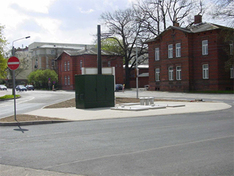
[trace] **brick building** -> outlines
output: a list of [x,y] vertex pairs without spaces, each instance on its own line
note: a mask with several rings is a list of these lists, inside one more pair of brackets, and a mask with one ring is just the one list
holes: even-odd
[[50,69],[57,71],[57,67],[55,61],[56,58],[65,50],[71,52],[69,51],[73,51],[82,50],[86,48],[91,48],[95,46],[93,45],[79,44],[59,43],[55,43],[39,42],[35,42],[29,45],[29,52],[31,53],[32,59],[32,70],[34,71],[38,69],[43,69],[41,70]]
[[[58,68],[58,72],[59,84],[63,90],[74,90],[75,88],[74,76],[77,74],[77,75],[82,74],[82,68],[85,67],[85,68],[89,67],[97,68],[97,49],[95,48],[90,48],[92,49],[87,49],[76,51],[64,51],[56,60]],[[120,56],[112,54],[102,51],[101,53],[102,63],[102,67],[115,67],[115,82],[118,84],[123,84],[123,58]]]
[[193,24],[185,28],[179,27],[179,23],[174,23],[174,25],[169,27],[154,39],[148,41],[149,55],[149,82],[150,90],[173,91],[189,91],[191,90],[200,91],[233,90],[233,65],[227,69],[225,69],[225,65],[231,56],[233,59],[233,38],[227,36],[234,36],[234,31],[233,29],[214,24],[202,22],[202,16],[196,15]]

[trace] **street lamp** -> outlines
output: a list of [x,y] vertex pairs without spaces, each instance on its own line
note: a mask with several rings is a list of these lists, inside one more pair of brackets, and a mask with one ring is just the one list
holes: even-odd
[[136,98],[139,98],[138,93],[138,71],[139,73],[138,68],[138,53],[137,42],[138,36],[137,38],[138,34],[138,33],[137,29],[138,31],[138,27],[137,23],[141,21],[138,19],[135,20],[136,24],[136,46],[135,44],[136,48]]
[[[16,122],[16,106],[15,91],[15,70],[12,70],[12,74],[13,82],[12,94],[14,95],[14,118]],[[20,38],[12,41],[12,56],[16,55],[15,54],[14,46],[14,42],[21,40],[30,38],[30,36],[28,36],[26,37]]]
[[30,38],[30,36],[28,36],[26,37],[20,38],[12,41],[12,56],[16,55],[15,54],[14,46],[14,42],[21,40]]

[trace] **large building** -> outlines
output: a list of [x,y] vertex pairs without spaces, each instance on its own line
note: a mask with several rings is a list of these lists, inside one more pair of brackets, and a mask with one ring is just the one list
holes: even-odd
[[[15,55],[20,61],[20,65],[18,69],[16,70],[15,71],[15,81],[16,85],[20,84],[25,85],[27,84],[27,79],[28,75],[32,72],[32,69],[31,64],[32,66],[31,54],[28,49],[28,47],[23,47],[25,48],[18,48],[14,50]],[[8,73],[6,81],[7,86],[9,87],[13,87],[12,78],[12,71],[8,69]]]
[[149,82],[150,90],[173,91],[206,91],[229,90],[233,90],[233,66],[226,67],[227,63],[233,58],[233,43],[234,29],[210,23],[206,23],[202,22],[202,16],[196,15],[193,24],[185,28],[179,27],[179,23],[174,23],[174,25],[169,27],[154,39],[148,41],[149,55]]
[[39,42],[35,42],[29,45],[29,51],[31,52],[32,58],[32,69],[33,71],[37,69],[43,69],[41,70],[48,69],[57,70],[55,60],[64,50],[69,51],[76,51],[84,49],[93,47],[93,45],[78,44],[58,43],[53,43]]
[[[58,71],[58,76],[59,80],[58,83],[61,89],[66,90],[74,90],[75,88],[75,79],[74,79],[76,74],[78,75],[82,74],[82,68],[97,68],[97,48],[90,48],[92,49],[85,48],[85,49],[77,51],[64,51],[60,54],[56,60],[58,68],[57,73]],[[119,84],[123,84],[123,57],[115,54],[102,51],[101,53],[102,63],[102,67],[114,67],[115,73],[114,72],[115,78],[115,83]]]

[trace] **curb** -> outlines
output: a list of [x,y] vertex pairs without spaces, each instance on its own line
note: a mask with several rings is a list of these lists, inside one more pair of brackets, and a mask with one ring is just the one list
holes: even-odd
[[47,124],[60,123],[69,122],[73,122],[75,121],[67,120],[57,120],[53,121],[33,121],[17,122],[2,122],[1,121],[0,126],[19,126],[34,125]]

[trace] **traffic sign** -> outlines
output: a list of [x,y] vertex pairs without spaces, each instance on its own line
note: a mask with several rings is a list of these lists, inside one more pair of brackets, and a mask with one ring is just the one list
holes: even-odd
[[14,70],[18,69],[18,68],[20,64],[20,62],[18,58],[14,56],[13,56],[9,58],[7,63],[9,68],[9,69]]

